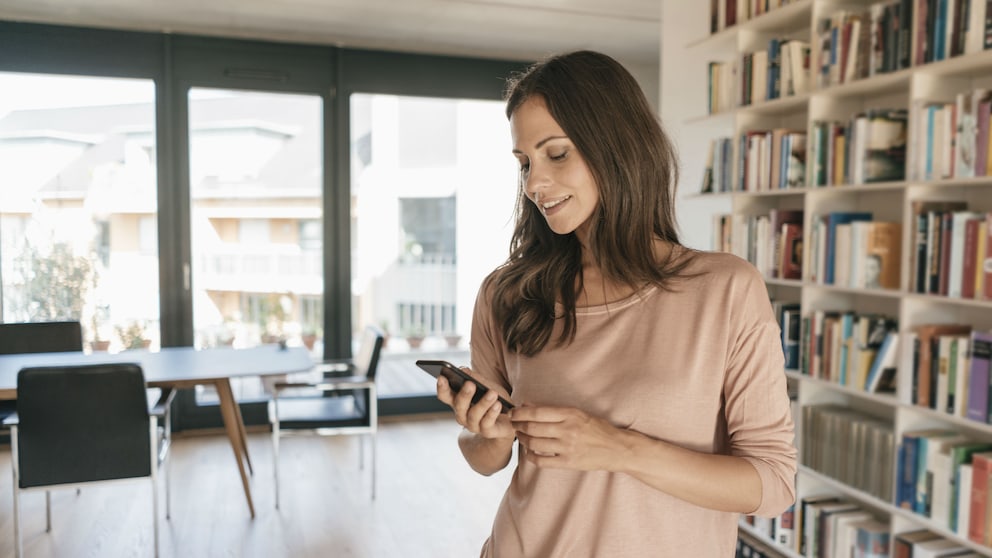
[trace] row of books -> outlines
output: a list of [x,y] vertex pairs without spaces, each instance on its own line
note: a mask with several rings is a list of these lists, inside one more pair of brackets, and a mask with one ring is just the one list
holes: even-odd
[[802,440],[801,463],[822,474],[887,502],[893,502],[893,469],[891,465],[896,457],[896,439],[892,423],[842,405],[834,404],[819,404],[802,406]]
[[870,72],[869,66],[874,59],[870,50],[869,39],[874,30],[873,23],[869,19],[867,10],[858,11],[840,10],[819,20],[816,31],[820,47],[816,78],[817,87],[822,89],[829,86],[848,82],[868,76]]
[[767,215],[719,215],[714,218],[714,249],[732,253],[752,263],[765,277],[785,279],[800,279],[802,275],[803,233],[803,210],[787,210],[771,209]]
[[753,537],[743,536],[739,535],[736,544],[735,558],[780,558],[780,552],[775,550],[769,545]]
[[744,53],[730,61],[710,61],[708,65],[709,113],[714,113],[740,106],[746,106],[763,101],[804,94],[809,91],[810,61],[810,47],[808,42],[799,39],[771,38],[766,49]]
[[920,180],[933,180],[953,178],[967,178],[992,175],[992,144],[989,140],[989,125],[992,108],[992,91],[980,88],[956,94],[953,101],[917,101],[915,150],[914,163],[911,169],[911,175]]
[[700,192],[704,193],[733,192],[735,182],[733,172],[733,140],[729,137],[719,137],[710,141]]
[[710,0],[710,32],[715,33],[724,29],[749,20],[798,0]]
[[992,332],[977,330],[966,324],[920,324],[903,332],[900,341],[906,349],[905,365],[911,367],[911,386],[906,403],[928,408],[944,413],[985,423],[991,424],[989,400],[992,381],[990,374],[990,355],[992,351]]
[[902,224],[897,222],[873,221],[871,212],[845,211],[812,215],[810,234],[808,268],[805,276],[811,281],[822,284],[854,288],[881,289],[898,289],[900,285],[902,239]]
[[846,122],[818,120],[812,122],[810,163],[813,168],[811,180],[813,186],[824,186],[868,183],[903,180],[906,176],[905,169],[908,123],[908,111],[904,109],[872,109],[855,115]]
[[992,212],[970,211],[966,200],[953,201],[915,200],[911,205],[914,224],[914,236],[911,264],[910,290],[917,293],[941,295],[956,298],[992,300]]
[[816,85],[820,88],[848,82],[866,77],[981,51],[992,47],[992,18],[987,17],[989,0],[887,0],[875,3],[866,9],[847,9],[839,10],[819,20],[816,29],[820,55],[817,66]]
[[893,393],[896,389],[896,373],[898,364],[899,346],[898,321],[894,318],[880,314],[815,310],[800,317],[799,372],[804,375],[841,385],[859,391],[871,393]]
[[929,518],[936,524],[976,543],[988,546],[992,545],[992,515],[989,478],[992,473],[992,442],[971,439],[957,431],[935,428],[904,432],[899,447],[896,476],[897,506]]
[[801,499],[796,506],[797,518],[795,543],[792,550],[807,558],[849,558],[853,556],[868,558],[887,558],[890,554],[891,536],[887,519],[879,516],[856,503],[833,494],[812,494]]
[[992,48],[992,0],[914,0],[910,2],[903,1],[901,17],[909,22],[909,40],[904,46],[909,46],[909,56],[913,66],[928,63]]
[[784,356],[786,370],[797,370],[800,365],[800,354],[801,324],[802,320],[800,303],[796,301],[778,300],[772,299],[773,312],[780,327],[780,333]]
[[[800,39],[774,38],[768,49],[745,54],[732,61],[710,61],[709,66],[709,112],[713,113],[783,96],[803,94],[809,89],[810,79],[820,89],[866,77],[992,49],[992,0],[884,0],[870,5],[867,9],[841,9],[817,21],[815,35],[817,60],[810,61],[810,44]],[[711,26],[727,18],[719,8],[755,0],[710,0],[716,4],[711,13]],[[816,75],[810,76],[811,64]]]
[[740,135],[740,167],[738,191],[749,192],[767,191],[806,187],[806,131],[783,128],[777,128],[769,130],[751,130]]
[[945,557],[968,558],[977,558],[985,555],[968,548],[953,540],[945,538],[938,534],[926,529],[921,529],[897,534],[893,540],[893,558],[941,558]]

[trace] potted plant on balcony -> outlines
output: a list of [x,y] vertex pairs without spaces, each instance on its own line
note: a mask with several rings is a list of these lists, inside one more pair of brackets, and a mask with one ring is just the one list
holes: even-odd
[[313,351],[317,339],[322,336],[322,330],[320,327],[312,326],[305,326],[301,334],[301,337],[304,345],[309,351]]
[[445,333],[444,338],[449,348],[454,348],[458,347],[461,342],[462,336],[456,332],[451,332]]
[[406,329],[405,336],[407,343],[411,349],[419,349],[421,346],[426,336],[425,332],[422,326],[418,324],[419,325],[412,325]]
[[130,322],[125,326],[116,328],[118,336],[125,350],[138,349],[147,349],[150,345],[150,340],[145,337],[145,327],[143,323],[136,320]]

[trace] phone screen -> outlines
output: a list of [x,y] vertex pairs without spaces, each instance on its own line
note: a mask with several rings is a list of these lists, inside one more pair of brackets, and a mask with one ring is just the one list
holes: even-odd
[[[461,389],[465,382],[474,382],[477,388],[472,400],[473,404],[477,403],[489,390],[486,386],[455,365],[449,362],[441,360],[418,360],[415,364],[436,378],[442,375],[446,378],[453,391],[457,392]],[[501,412],[507,412],[514,405],[500,395],[498,400],[502,403],[502,408]]]

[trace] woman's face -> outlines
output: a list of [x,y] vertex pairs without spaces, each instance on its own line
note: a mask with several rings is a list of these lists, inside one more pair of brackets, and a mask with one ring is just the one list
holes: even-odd
[[577,231],[581,234],[588,229],[590,219],[599,202],[599,189],[584,159],[549,112],[542,96],[532,96],[518,107],[510,117],[513,152],[520,165],[520,184],[527,196],[544,216],[551,230],[558,234],[566,234]]

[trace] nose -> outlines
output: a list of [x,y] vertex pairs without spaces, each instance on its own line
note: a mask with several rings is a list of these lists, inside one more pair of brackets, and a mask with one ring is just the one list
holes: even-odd
[[546,189],[551,182],[547,173],[543,171],[543,168],[537,166],[532,163],[528,173],[522,177],[523,186],[525,192],[532,200],[536,199],[536,195],[541,191]]

